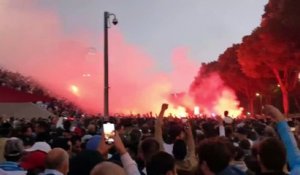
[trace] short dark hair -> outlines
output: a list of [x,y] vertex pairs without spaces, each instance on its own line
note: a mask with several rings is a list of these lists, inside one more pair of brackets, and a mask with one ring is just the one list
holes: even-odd
[[234,160],[239,161],[243,159],[245,155],[244,151],[239,147],[235,147],[235,149]]
[[70,144],[69,146],[69,140],[67,138],[59,137],[54,139],[53,140],[53,141],[51,145],[52,148],[61,148],[65,150],[66,151],[70,150],[71,146]]
[[203,140],[200,144],[198,150],[199,163],[201,164],[205,161],[212,172],[217,173],[221,172],[223,170],[228,166],[230,161],[232,157],[232,151],[228,143],[223,139],[225,138],[217,137],[213,137],[215,138],[211,138]]
[[260,160],[261,162],[264,166],[266,168],[269,170],[282,171],[283,168],[286,162],[286,152],[284,146],[282,142],[276,138],[267,138],[260,142],[258,149],[258,155],[260,156]]
[[77,141],[80,141],[81,143],[81,137],[76,135],[74,135],[73,137],[72,135],[71,141],[72,145],[75,145]]
[[147,175],[164,175],[169,171],[173,170],[175,167],[175,159],[170,154],[161,151],[156,154],[152,156],[151,160],[147,163],[146,167],[147,173]]
[[174,143],[175,142],[177,137],[183,132],[183,127],[176,123],[172,123],[171,122],[170,127],[168,131],[168,135],[171,143]]
[[239,142],[239,147],[244,150],[250,150],[251,149],[251,145],[248,139],[244,139]]
[[228,116],[229,112],[227,110],[225,111],[224,112],[224,116]]
[[46,133],[47,132],[50,130],[50,126],[48,122],[44,120],[40,120],[37,122],[37,126],[40,128],[44,129]]
[[173,150],[172,152],[174,156],[175,159],[178,160],[184,160],[185,156],[186,158],[187,150],[186,145],[184,141],[182,140],[176,140],[173,146]]
[[148,138],[144,140],[141,143],[140,148],[144,157],[144,161],[146,162],[150,161],[151,157],[158,152],[159,152],[160,148],[159,142],[153,138]]

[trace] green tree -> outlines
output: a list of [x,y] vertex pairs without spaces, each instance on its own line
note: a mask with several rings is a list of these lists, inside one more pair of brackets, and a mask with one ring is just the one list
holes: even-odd
[[231,88],[237,93],[241,94],[246,97],[248,105],[248,108],[253,115],[254,113],[254,102],[257,97],[256,98],[256,93],[258,92],[262,93],[262,91],[265,97],[267,90],[266,90],[270,85],[270,81],[266,81],[265,79],[252,78],[247,76],[242,70],[241,66],[238,61],[238,59],[237,52],[240,46],[240,45],[236,44],[231,47],[227,49],[224,53],[219,56],[218,61],[219,71],[221,72],[220,75],[225,83],[225,84]]
[[288,115],[289,109],[289,92],[296,86],[298,73],[300,68],[300,51],[296,48],[292,39],[284,36],[283,31],[279,32],[279,28],[275,29],[269,26],[265,26],[258,28],[249,36],[244,37],[241,45],[238,52],[239,63],[242,65],[242,69],[245,74],[251,77],[256,78],[266,78],[275,77],[281,89],[283,102],[284,113]]

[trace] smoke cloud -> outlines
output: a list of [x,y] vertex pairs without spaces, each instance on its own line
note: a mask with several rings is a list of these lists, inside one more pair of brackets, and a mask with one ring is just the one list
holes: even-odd
[[[32,77],[55,96],[66,98],[75,103],[89,113],[97,113],[103,111],[103,52],[94,50],[90,48],[86,39],[87,34],[83,33],[79,33],[75,38],[69,38],[64,35],[62,24],[58,16],[53,12],[42,9],[36,8],[34,4],[26,3],[27,5],[14,3],[8,0],[1,3],[0,10],[0,65],[9,70],[19,72],[24,75]],[[187,91],[199,68],[199,64],[195,63],[188,55],[188,48],[183,47],[174,49],[171,58],[165,58],[171,60],[170,63],[173,67],[172,72],[167,72],[157,71],[155,60],[145,52],[140,47],[126,41],[118,29],[110,29],[109,53],[110,109],[111,113],[146,113],[151,111],[158,112],[162,103],[167,102],[171,93]],[[198,104],[205,107],[206,111],[212,111],[219,112],[224,109],[217,106],[232,103],[232,108],[236,109],[238,105],[234,93],[223,85],[217,86],[215,82],[221,82],[219,76],[214,76],[198,89],[195,89],[191,96],[186,97],[184,101],[185,106],[192,108]],[[170,112],[183,114],[185,110],[181,108],[177,109],[171,104]],[[218,96],[211,100],[216,92]],[[102,43],[103,39],[99,38],[99,42]],[[200,101],[199,94],[203,95]]]

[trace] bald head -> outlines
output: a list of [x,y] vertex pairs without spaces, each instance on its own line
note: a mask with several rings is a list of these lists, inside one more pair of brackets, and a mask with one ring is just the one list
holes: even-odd
[[126,175],[126,174],[123,168],[118,165],[114,163],[108,162],[103,162],[99,164],[92,169],[94,170],[92,170],[90,175]]
[[52,169],[57,170],[65,174],[66,173],[68,173],[64,171],[68,171],[68,165],[69,158],[68,153],[64,150],[60,148],[53,148],[48,154],[45,161],[46,167],[48,169]]

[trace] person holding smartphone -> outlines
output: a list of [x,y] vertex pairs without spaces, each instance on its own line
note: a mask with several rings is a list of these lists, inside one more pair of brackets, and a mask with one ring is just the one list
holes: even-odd
[[298,148],[297,143],[293,134],[290,129],[286,120],[284,116],[278,109],[271,105],[266,105],[263,112],[269,115],[275,119],[276,123],[277,130],[282,141],[285,147],[287,154],[288,163],[291,170],[289,175],[299,175],[300,173],[300,152]]
[[103,130],[101,140],[99,145],[98,150],[101,154],[103,156],[107,158],[108,153],[110,149],[110,148],[114,147],[117,151],[119,153],[122,164],[124,169],[128,175],[140,175],[136,162],[132,159],[124,145],[117,131],[114,130],[114,124],[110,123],[106,123],[106,126],[104,123],[103,128]]

